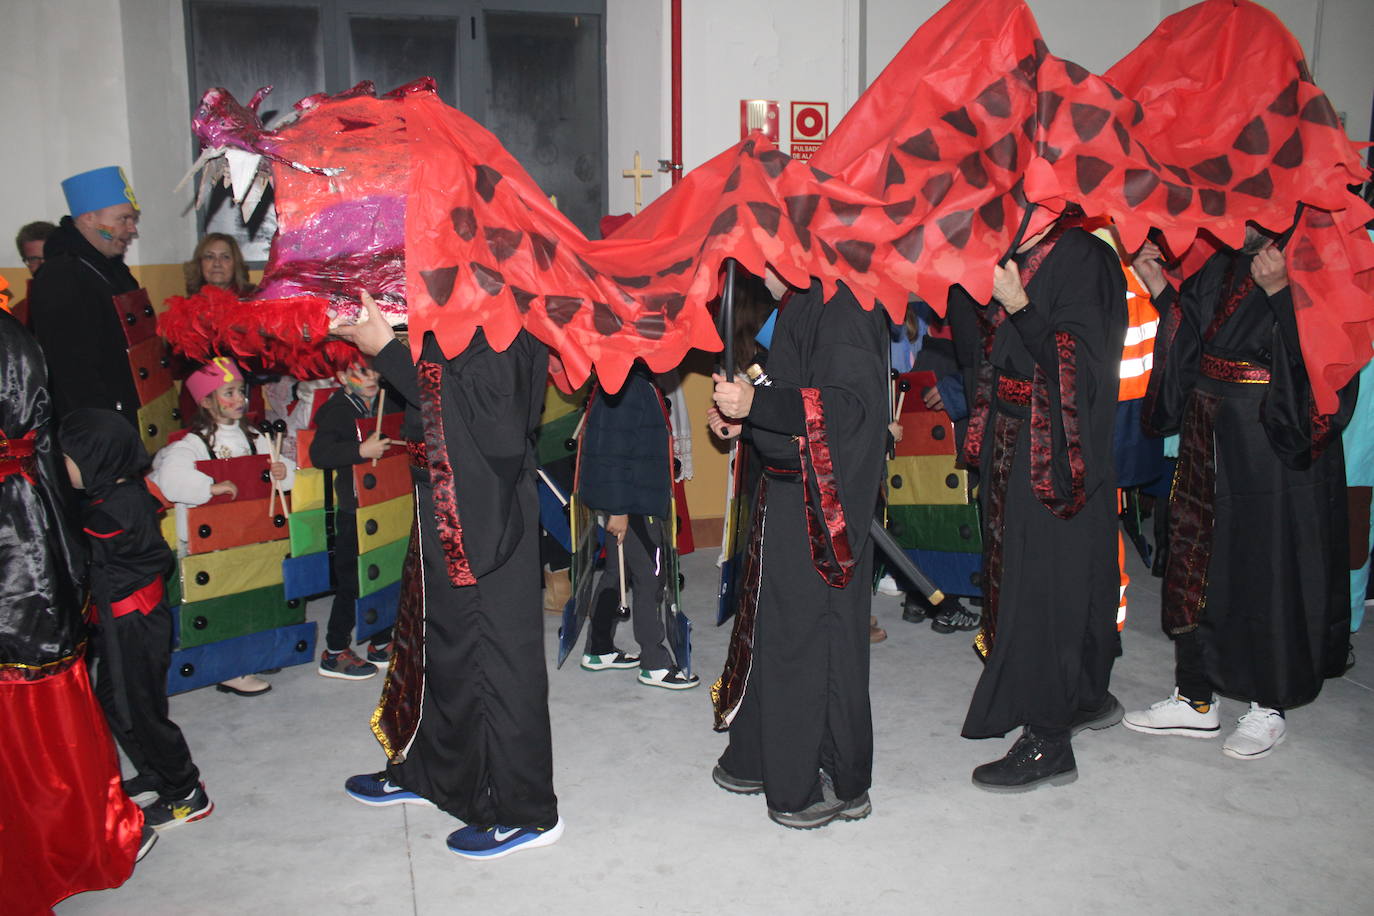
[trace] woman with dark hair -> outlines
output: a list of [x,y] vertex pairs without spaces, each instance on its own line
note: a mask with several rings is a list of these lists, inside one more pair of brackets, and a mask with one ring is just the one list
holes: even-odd
[[188,295],[196,295],[206,285],[224,288],[242,297],[249,295],[254,288],[249,279],[247,266],[239,245],[233,237],[222,233],[209,233],[203,237],[197,245],[190,260],[183,264]]

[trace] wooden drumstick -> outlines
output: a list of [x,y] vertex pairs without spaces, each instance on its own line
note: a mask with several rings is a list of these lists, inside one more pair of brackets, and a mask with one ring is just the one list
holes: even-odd
[[[374,432],[380,435],[381,431],[381,419],[384,411],[386,392],[386,388],[380,388],[377,407]],[[371,462],[372,467],[376,467],[378,459],[374,457]]]

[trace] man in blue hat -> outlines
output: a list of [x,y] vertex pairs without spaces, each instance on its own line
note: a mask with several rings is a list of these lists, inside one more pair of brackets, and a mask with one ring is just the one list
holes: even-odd
[[59,418],[82,406],[117,410],[136,426],[140,402],[128,362],[126,338],[112,299],[140,288],[122,259],[136,234],[140,214],[137,201],[122,169],[112,165],[72,176],[61,183],[70,210],[44,244],[44,263],[33,280],[30,293],[30,321],[47,358],[55,416]]

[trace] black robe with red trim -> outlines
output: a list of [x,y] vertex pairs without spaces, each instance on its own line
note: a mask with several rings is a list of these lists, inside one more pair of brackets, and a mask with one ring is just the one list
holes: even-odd
[[1356,381],[1340,393],[1340,410],[1335,416],[1315,417],[1289,289],[1268,296],[1249,280],[1250,257],[1221,252],[1214,256],[1176,292],[1170,287],[1155,302],[1162,316],[1143,422],[1159,435],[1181,431],[1179,467],[1169,505],[1169,549],[1162,600],[1164,628],[1171,633],[1197,632],[1202,640],[1204,672],[1216,691],[1277,709],[1315,699],[1325,678],[1342,675],[1347,655],[1350,613],[1344,461],[1340,433],[1353,408]]
[[[765,469],[751,534],[751,553],[740,588],[757,591],[753,609],[742,600],[723,684],[743,678],[743,694],[730,726],[730,742],[720,764],[736,777],[762,780],[770,808],[794,812],[820,799],[819,769],[828,772],[841,799],[854,799],[870,788],[873,746],[868,684],[872,551],[868,530],[878,504],[887,434],[887,317],[881,310],[864,311],[844,286],[827,302],[817,282],[806,292],[795,295],[780,312],[769,358],[772,387],[757,388],[747,422]],[[752,648],[752,662],[741,669],[741,649]]]
[[417,365],[401,342],[389,345],[373,364],[407,401],[406,437],[423,432],[426,467],[414,467],[417,521],[403,579],[401,606],[394,635],[395,657],[373,725],[390,758],[389,777],[469,824],[552,827],[559,816],[554,792],[538,552],[538,509],[533,442],[546,387],[548,353],[544,345],[523,331],[505,351],[495,351],[480,331],[460,356],[445,360],[431,336]]
[[[1112,248],[1078,228],[1054,233],[1029,253],[1016,256],[1031,304],[1010,318],[995,300],[983,314],[985,324],[996,326],[984,358],[966,445],[966,460],[980,468],[985,553],[984,624],[975,644],[986,661],[962,729],[965,738],[993,737],[1025,724],[1048,731],[1067,728],[1078,710],[1096,708],[1104,701],[1119,642],[1115,625],[1119,594],[1113,442],[1121,350],[1127,321],[1124,281]],[[1028,406],[997,397],[997,385],[1005,378],[1030,396]]]

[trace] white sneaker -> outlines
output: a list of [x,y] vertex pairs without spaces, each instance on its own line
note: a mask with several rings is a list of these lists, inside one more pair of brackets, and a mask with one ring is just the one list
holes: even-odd
[[1236,730],[1226,740],[1222,748],[1223,754],[1234,759],[1245,760],[1257,759],[1269,755],[1276,746],[1286,739],[1286,725],[1284,717],[1273,709],[1260,706],[1252,702],[1249,711],[1238,719]]
[[1126,713],[1122,721],[1126,728],[1145,734],[1174,735],[1202,738],[1211,738],[1217,736],[1220,730],[1219,717],[1215,697],[1211,697],[1211,703],[1205,712],[1199,712],[1175,689],[1169,698],[1151,705],[1148,709]]
[[877,592],[883,595],[894,597],[902,596],[903,592],[898,586],[894,578],[890,575],[885,575],[880,578],[877,587]]

